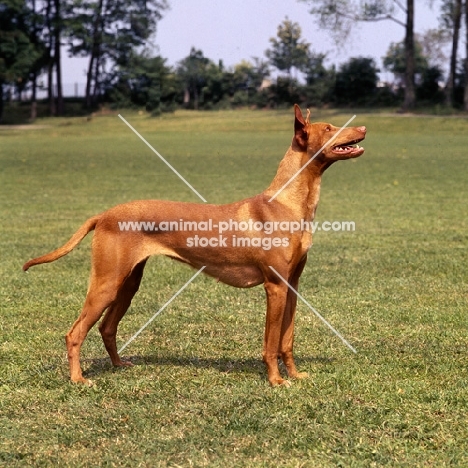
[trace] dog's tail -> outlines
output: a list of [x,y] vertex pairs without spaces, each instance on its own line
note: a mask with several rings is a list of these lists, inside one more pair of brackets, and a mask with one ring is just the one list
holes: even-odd
[[84,237],[91,231],[95,229],[97,223],[101,216],[102,215],[97,215],[91,218],[90,218],[78,229],[67,243],[55,250],[42,256],[30,260],[23,265],[23,271],[27,271],[32,266],[39,264],[52,262],[64,256],[77,246]]

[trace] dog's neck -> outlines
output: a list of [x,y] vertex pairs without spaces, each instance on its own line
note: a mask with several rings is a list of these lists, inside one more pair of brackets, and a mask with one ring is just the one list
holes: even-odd
[[[293,144],[286,153],[280,164],[276,174],[270,185],[264,193],[269,197],[276,195],[274,200],[289,207],[297,219],[311,220],[314,218],[316,209],[319,199],[322,174],[333,162],[324,161],[322,157],[318,156],[308,163],[309,159],[307,152],[300,150]],[[301,171],[301,168],[307,164],[307,167]]]

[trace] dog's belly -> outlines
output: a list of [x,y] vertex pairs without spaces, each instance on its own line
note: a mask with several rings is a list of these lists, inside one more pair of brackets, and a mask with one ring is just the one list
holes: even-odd
[[188,264],[197,269],[204,267],[203,273],[214,278],[218,281],[237,288],[250,288],[264,283],[264,277],[261,270],[254,266],[231,266],[209,265],[205,265],[198,263],[192,262],[180,257],[172,255],[166,255],[170,258]]
[[255,266],[233,266],[221,267],[217,265],[212,266],[207,266],[204,271],[208,275],[213,277],[219,281],[228,285],[239,288],[248,288],[256,286],[264,282],[264,277],[261,270]]
[[236,251],[230,255],[222,252],[214,253],[209,249],[173,249],[158,245],[155,250],[153,243],[153,248],[147,252],[146,256],[158,254],[162,254],[177,261],[190,265],[196,269],[204,268],[203,273],[214,278],[218,281],[237,288],[250,288],[264,283],[265,279],[262,270],[255,264],[255,260],[251,257],[245,264],[239,263],[235,260],[238,255]]

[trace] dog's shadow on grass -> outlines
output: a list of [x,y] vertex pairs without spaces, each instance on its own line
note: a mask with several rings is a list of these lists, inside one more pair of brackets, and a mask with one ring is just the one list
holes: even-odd
[[[124,358],[130,361],[136,366],[181,367],[197,369],[213,369],[221,373],[252,374],[266,376],[266,370],[261,358],[236,359],[224,358],[212,358],[188,357],[169,355],[162,356],[156,355],[135,355]],[[83,360],[83,362],[89,362],[90,364],[85,373],[87,377],[92,378],[104,374],[121,370],[126,368],[116,368],[112,366],[108,358]],[[331,364],[337,360],[333,358],[316,356],[317,357],[302,357],[296,359],[296,363],[299,369],[306,368],[308,364],[324,365]]]

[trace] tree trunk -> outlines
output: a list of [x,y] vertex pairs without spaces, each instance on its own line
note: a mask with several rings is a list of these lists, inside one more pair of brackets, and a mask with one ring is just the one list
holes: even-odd
[[464,110],[468,112],[468,1],[465,1],[465,11],[466,39],[465,44],[466,48],[465,57],[465,78],[464,101]]
[[51,17],[52,0],[47,0],[45,18],[46,27],[48,32],[49,38],[47,45],[47,86],[48,96],[49,110],[50,116],[55,116],[55,104],[53,84],[53,73],[54,61],[52,53],[54,48],[53,45],[52,24]]
[[[32,74],[32,92],[31,101],[30,116],[30,120],[33,121],[37,118],[37,69],[35,63],[34,70]],[[37,43],[37,35],[36,12],[36,0],[32,0],[32,42],[36,47]]]
[[3,123],[3,117],[4,103],[3,82],[0,81],[0,124]]
[[407,0],[407,15],[405,39],[405,63],[406,67],[405,72],[405,93],[403,107],[403,111],[407,111],[415,107],[415,87],[414,83],[415,65],[414,38],[414,0]]
[[100,43],[102,39],[102,22],[103,6],[104,0],[99,0],[97,8],[95,20],[93,26],[93,43],[92,43],[90,59],[88,67],[86,88],[85,105],[89,110],[93,104],[92,84],[94,80],[94,89],[96,89],[96,82],[98,81],[99,65]]
[[32,92],[31,101],[30,116],[30,120],[33,121],[37,118],[37,72],[35,71],[33,72],[32,83]]
[[56,114],[55,100],[54,96],[53,73],[53,66],[54,62],[52,57],[49,57],[48,64],[47,72],[48,82],[47,86],[48,90],[48,94],[49,110],[51,116],[55,116]]
[[97,104],[100,87],[100,47],[98,47],[97,57],[95,61],[94,74],[94,84],[92,96],[92,102],[95,106]]
[[194,98],[194,110],[198,110],[199,106],[199,100],[198,91],[196,87],[194,89],[194,94],[193,92]]
[[456,69],[457,57],[459,38],[459,33],[461,24],[462,4],[462,0],[455,0],[453,16],[452,20],[453,20],[452,48],[451,54],[449,74],[446,87],[446,103],[450,106],[454,106],[455,102],[454,95],[455,83]]
[[87,77],[86,87],[85,98],[85,107],[89,109],[90,108],[92,103],[91,100],[91,86],[93,74],[94,62],[94,50],[91,54],[90,59],[88,66]]
[[61,20],[60,0],[54,0],[55,12],[54,37],[55,47],[54,58],[56,70],[57,94],[57,104],[56,109],[57,115],[63,115],[64,108],[63,97],[62,84],[61,61]]

